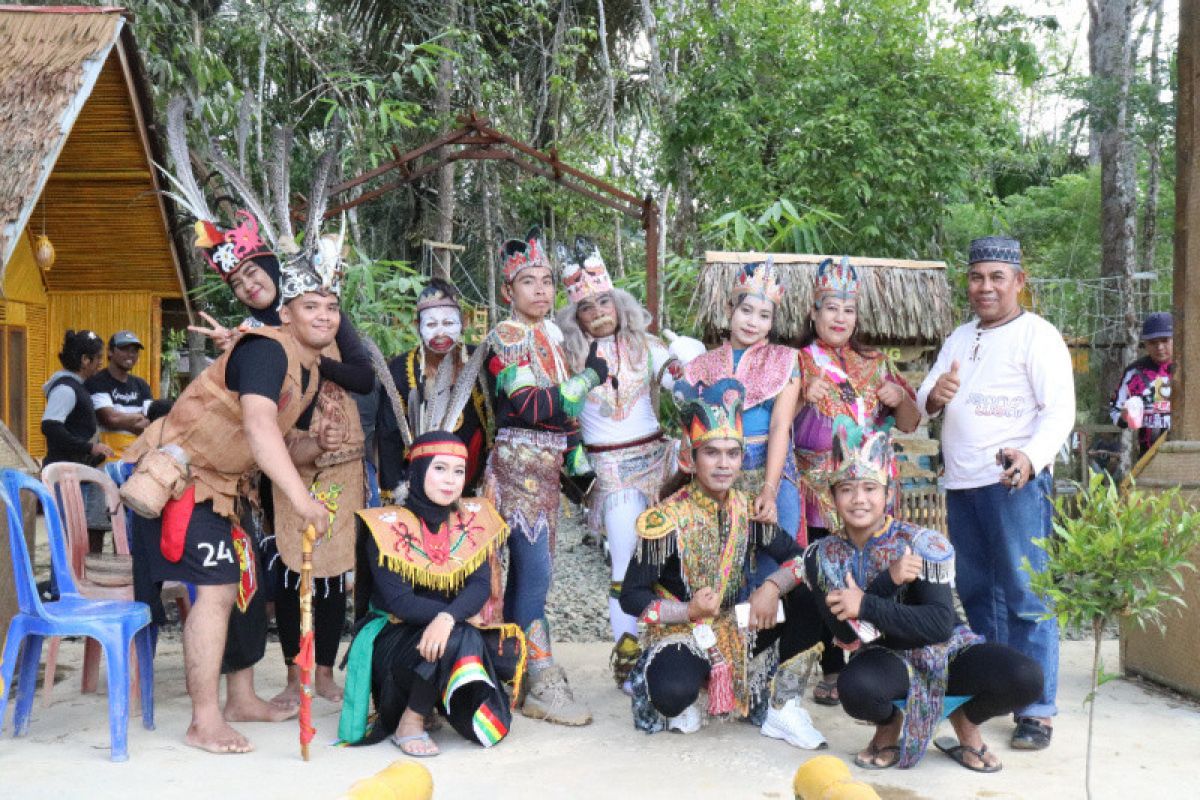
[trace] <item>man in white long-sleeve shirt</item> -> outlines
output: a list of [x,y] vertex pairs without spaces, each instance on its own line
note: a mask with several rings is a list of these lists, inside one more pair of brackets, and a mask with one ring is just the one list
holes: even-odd
[[1007,644],[1036,660],[1043,668],[1045,682],[1042,698],[1018,712],[1012,747],[1036,751],[1049,745],[1056,708],[1059,640],[1057,622],[1038,620],[1047,607],[1030,589],[1028,576],[1020,568],[1024,557],[1037,569],[1045,564],[1045,553],[1031,541],[1049,535],[1051,520],[1052,460],[1074,426],[1075,406],[1072,364],[1061,334],[1049,322],[1021,308],[1017,297],[1025,283],[1018,241],[1004,237],[986,237],[970,243],[968,295],[977,319],[956,329],[942,347],[935,364],[919,390],[917,403],[931,418],[943,413],[942,438],[949,532],[956,551],[957,588],[972,629],[992,641]]

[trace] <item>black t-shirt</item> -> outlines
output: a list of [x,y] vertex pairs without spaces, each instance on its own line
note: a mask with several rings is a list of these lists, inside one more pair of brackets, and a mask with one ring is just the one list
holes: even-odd
[[121,413],[135,414],[146,413],[148,403],[153,400],[150,387],[146,381],[134,375],[129,375],[125,381],[120,381],[106,368],[95,374],[85,382],[85,388],[92,397],[94,405],[97,410],[110,407]]
[[[226,387],[239,395],[250,394],[263,396],[278,403],[287,371],[287,358],[283,346],[275,340],[260,336],[246,335],[236,344],[226,365]],[[297,429],[308,430],[316,403],[315,398],[302,414],[296,425]],[[301,389],[306,392],[310,378],[310,370],[301,367]]]

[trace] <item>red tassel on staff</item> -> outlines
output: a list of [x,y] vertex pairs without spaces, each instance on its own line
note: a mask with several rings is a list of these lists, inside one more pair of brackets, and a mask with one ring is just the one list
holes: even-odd
[[309,761],[309,743],[313,740],[316,730],[312,723],[312,708],[315,662],[312,601],[313,593],[312,557],[316,531],[311,524],[305,528],[302,538],[302,563],[300,589],[301,631],[300,651],[294,662],[299,667],[301,691],[299,717],[301,755],[305,761]]

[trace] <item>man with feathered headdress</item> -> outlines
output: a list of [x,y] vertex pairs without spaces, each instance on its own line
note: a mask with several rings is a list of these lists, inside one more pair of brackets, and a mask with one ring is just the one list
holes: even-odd
[[614,286],[597,247],[590,239],[576,237],[572,251],[560,243],[556,249],[569,304],[558,312],[557,321],[564,334],[564,348],[571,367],[581,369],[594,343],[609,366],[609,379],[589,392],[579,420],[584,446],[596,478],[588,496],[588,525],[594,536],[604,535],[611,560],[609,615],[615,645],[613,657],[614,677],[623,687],[637,655],[637,620],[620,609],[621,582],[637,540],[635,523],[639,514],[656,501],[663,483],[674,473],[676,445],[661,430],[657,414],[658,387],[670,389],[687,361],[706,350],[701,342],[678,336],[669,348],[648,331],[651,316],[629,293]]
[[[741,471],[744,444],[742,410],[746,391],[739,381],[725,377],[710,385],[679,382],[675,388],[685,446],[691,450],[695,479],[687,486],[640,515],[636,524],[639,543],[625,576],[620,598],[623,610],[638,617],[643,651],[631,675],[635,727],[651,733],[667,729],[693,733],[710,717],[742,717],[762,726],[762,733],[802,748],[818,748],[824,740],[800,705],[806,682],[819,656],[819,629],[806,621],[812,601],[802,584],[802,553],[796,541],[777,527],[751,526],[751,497],[734,486]],[[769,555],[779,566],[752,592],[750,582],[759,560]],[[774,642],[780,642],[777,670]],[[780,625],[781,609],[788,611]]]
[[468,492],[479,483],[486,460],[491,416],[481,372],[481,358],[474,358],[478,348],[463,342],[464,325],[459,293],[453,285],[435,277],[421,292],[416,303],[417,326],[422,343],[388,361],[388,367],[396,392],[394,400],[388,388],[380,386],[376,423],[380,488],[384,503],[399,502],[392,494],[406,476],[406,447],[398,415],[404,417],[413,438],[431,430],[453,431],[466,445],[468,450],[466,484]]
[[[363,451],[345,447],[351,421],[336,412],[319,374],[322,352],[332,346],[342,324],[339,305],[341,237],[318,235],[332,155],[323,157],[311,201],[304,249],[296,247],[284,191],[274,220],[236,169],[215,152],[207,154],[247,207],[236,212],[234,227],[220,227],[192,173],[184,126],[185,104],[177,98],[168,109],[169,144],[178,174],[169,176],[184,207],[196,217],[197,247],[221,277],[232,284],[252,269],[269,272],[277,322],[248,330],[185,390],[168,415],[152,424],[124,453],[125,461],[137,464],[121,491],[127,505],[147,519],[136,524],[138,563],[147,568],[153,580],[181,580],[197,585],[197,596],[184,629],[184,651],[194,715],[185,741],[215,753],[245,752],[252,747],[228,722],[283,720],[296,714],[295,705],[268,703],[253,690],[253,667],[265,652],[267,626],[247,488],[251,475],[260,471],[275,483],[277,515],[289,511],[298,531],[310,523],[322,532],[334,525],[333,505],[313,497],[319,471],[350,462],[340,454]],[[220,672],[228,673],[228,699],[223,710],[217,702]],[[345,505],[355,505],[349,495],[342,496]]]
[[559,509],[560,471],[582,475],[588,468],[579,437],[578,418],[589,391],[607,380],[609,365],[593,345],[580,370],[572,370],[562,349],[562,332],[547,317],[553,309],[555,278],[537,227],[523,239],[508,240],[502,247],[503,295],[513,314],[489,333],[487,371],[493,393],[497,432],[486,473],[487,495],[494,501],[513,532],[508,543],[510,567],[504,597],[504,616],[525,630],[529,654],[529,686],[521,711],[527,716],[567,725],[583,725],[591,721],[591,712],[573,696],[562,667],[554,664],[545,607],[552,576],[552,562]]

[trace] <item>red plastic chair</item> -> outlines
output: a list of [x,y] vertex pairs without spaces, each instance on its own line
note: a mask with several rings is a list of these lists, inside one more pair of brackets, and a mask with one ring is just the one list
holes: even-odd
[[[115,483],[102,471],[78,463],[61,462],[45,466],[41,479],[58,502],[66,533],[68,559],[79,594],[87,599],[132,601],[134,597],[132,566],[126,523],[127,516]],[[97,484],[104,493],[111,521],[116,554],[91,554],[82,488],[83,483]],[[89,637],[86,641],[81,681],[81,693],[97,692],[101,651],[99,642]],[[51,705],[60,639],[51,636],[46,661],[43,698],[43,706]],[[176,601],[182,622],[191,606],[185,585],[177,582],[169,582],[163,585],[163,599]],[[136,659],[133,664],[134,699],[138,698],[139,672]]]

